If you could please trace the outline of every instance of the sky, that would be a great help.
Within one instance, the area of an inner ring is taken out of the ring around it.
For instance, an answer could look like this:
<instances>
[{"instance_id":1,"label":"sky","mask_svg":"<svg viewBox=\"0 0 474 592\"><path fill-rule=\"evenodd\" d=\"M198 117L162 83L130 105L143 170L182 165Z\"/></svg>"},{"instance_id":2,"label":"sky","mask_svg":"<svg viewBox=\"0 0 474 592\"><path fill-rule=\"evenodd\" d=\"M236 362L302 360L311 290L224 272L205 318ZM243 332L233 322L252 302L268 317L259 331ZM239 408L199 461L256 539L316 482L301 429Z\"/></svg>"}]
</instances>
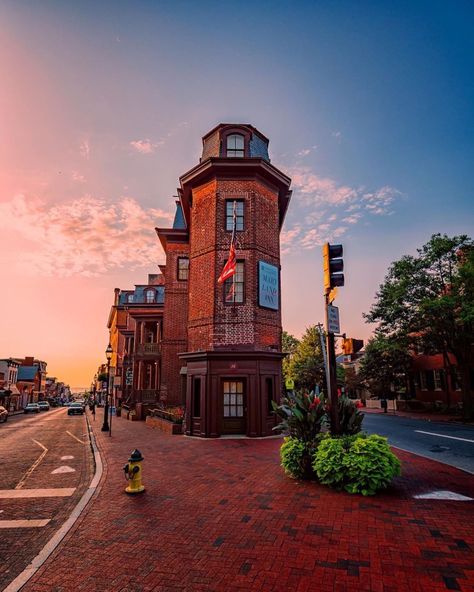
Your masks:
<instances>
[{"instance_id":1,"label":"sky","mask_svg":"<svg viewBox=\"0 0 474 592\"><path fill-rule=\"evenodd\" d=\"M365 324L362 314L368 311L390 263L422 246L434 232L474 235L474 5L470 2L299 1L201 2L46 0L40 2L2 0L0 7L0 258L2 273L0 332L0 357L33 355L48 362L48 374L75 386L89 386L98 364L104 362L108 336L106 325L115 287L127 289L143 282L165 260L153 227L171 224L178 177L198 163L202 136L220 122L251 123L270 139L271 162L292 178L293 195L282 232L282 312L284 329L297 336L324 318L321 245L326 241L344 244L345 283L338 296L342 331L355 338L367 339L375 327Z\"/></svg>"}]
</instances>

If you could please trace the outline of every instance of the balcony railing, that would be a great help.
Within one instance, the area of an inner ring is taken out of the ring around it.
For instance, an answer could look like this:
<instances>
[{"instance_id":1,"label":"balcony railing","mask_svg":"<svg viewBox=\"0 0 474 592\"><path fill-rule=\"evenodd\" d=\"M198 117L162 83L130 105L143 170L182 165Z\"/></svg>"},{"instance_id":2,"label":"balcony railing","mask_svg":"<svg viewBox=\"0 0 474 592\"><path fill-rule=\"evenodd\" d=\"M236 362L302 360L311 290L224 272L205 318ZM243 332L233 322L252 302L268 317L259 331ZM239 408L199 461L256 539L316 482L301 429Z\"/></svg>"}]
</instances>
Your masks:
<instances>
[{"instance_id":1,"label":"balcony railing","mask_svg":"<svg viewBox=\"0 0 474 592\"><path fill-rule=\"evenodd\" d=\"M161 354L161 343L145 343L141 344L137 344L136 349L136 353L140 355L154 355Z\"/></svg>"},{"instance_id":2,"label":"balcony railing","mask_svg":"<svg viewBox=\"0 0 474 592\"><path fill-rule=\"evenodd\" d=\"M159 397L159 391L155 389L142 389L133 391L132 397L135 402L150 403L158 401Z\"/></svg>"}]
</instances>

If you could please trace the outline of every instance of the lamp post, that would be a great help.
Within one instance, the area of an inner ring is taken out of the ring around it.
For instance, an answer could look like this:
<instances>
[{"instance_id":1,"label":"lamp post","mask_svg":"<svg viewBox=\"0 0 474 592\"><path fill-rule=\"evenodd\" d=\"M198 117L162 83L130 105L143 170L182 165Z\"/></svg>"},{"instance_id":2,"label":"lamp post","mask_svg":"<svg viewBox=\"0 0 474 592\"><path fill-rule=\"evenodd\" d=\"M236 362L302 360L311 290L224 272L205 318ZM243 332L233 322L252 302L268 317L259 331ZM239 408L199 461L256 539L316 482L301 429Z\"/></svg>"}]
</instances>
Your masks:
<instances>
[{"instance_id":1,"label":"lamp post","mask_svg":"<svg viewBox=\"0 0 474 592\"><path fill-rule=\"evenodd\" d=\"M106 386L107 384L106 392L104 412L104 418L103 425L100 431L109 431L108 415L109 409L109 398L108 400L109 392L109 387L110 367L110 363L113 351L110 342L106 349L107 369L107 379Z\"/></svg>"}]
</instances>

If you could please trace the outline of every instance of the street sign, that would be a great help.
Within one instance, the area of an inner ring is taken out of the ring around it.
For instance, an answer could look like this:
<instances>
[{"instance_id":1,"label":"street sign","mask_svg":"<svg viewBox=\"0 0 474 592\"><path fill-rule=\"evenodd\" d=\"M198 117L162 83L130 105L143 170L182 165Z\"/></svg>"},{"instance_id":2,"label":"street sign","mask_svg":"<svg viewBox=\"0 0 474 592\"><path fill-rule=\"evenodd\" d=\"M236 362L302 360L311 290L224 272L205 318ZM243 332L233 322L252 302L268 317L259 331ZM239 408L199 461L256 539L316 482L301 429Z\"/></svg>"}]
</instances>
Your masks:
<instances>
[{"instance_id":1,"label":"street sign","mask_svg":"<svg viewBox=\"0 0 474 592\"><path fill-rule=\"evenodd\" d=\"M126 373L126 384L127 386L131 386L133 382L133 372L132 368L127 368Z\"/></svg>"},{"instance_id":2,"label":"street sign","mask_svg":"<svg viewBox=\"0 0 474 592\"><path fill-rule=\"evenodd\" d=\"M286 391L287 390L294 390L294 380L292 379L286 379L285 384Z\"/></svg>"},{"instance_id":3,"label":"street sign","mask_svg":"<svg viewBox=\"0 0 474 592\"><path fill-rule=\"evenodd\" d=\"M331 305L328 305L328 331L331 333L340 333L339 312L339 308Z\"/></svg>"}]
</instances>

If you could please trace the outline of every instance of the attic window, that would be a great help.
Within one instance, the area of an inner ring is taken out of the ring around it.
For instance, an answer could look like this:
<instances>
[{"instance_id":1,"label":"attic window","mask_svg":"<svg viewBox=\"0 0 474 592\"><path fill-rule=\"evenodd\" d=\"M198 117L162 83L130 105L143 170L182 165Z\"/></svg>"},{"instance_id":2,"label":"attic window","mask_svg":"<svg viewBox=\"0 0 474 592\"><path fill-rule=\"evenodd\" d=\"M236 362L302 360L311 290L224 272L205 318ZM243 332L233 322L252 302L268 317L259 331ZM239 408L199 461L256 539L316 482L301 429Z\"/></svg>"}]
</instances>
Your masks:
<instances>
[{"instance_id":1,"label":"attic window","mask_svg":"<svg viewBox=\"0 0 474 592\"><path fill-rule=\"evenodd\" d=\"M227 157L244 157L244 136L239 134L232 134L227 137L227 142L226 146L227 150Z\"/></svg>"},{"instance_id":2,"label":"attic window","mask_svg":"<svg viewBox=\"0 0 474 592\"><path fill-rule=\"evenodd\" d=\"M134 296L133 294L129 294L127 298L127 300L130 304L131 303L134 301Z\"/></svg>"},{"instance_id":3,"label":"attic window","mask_svg":"<svg viewBox=\"0 0 474 592\"><path fill-rule=\"evenodd\" d=\"M146 293L146 302L149 303L153 303L155 300L155 291L153 290L147 290Z\"/></svg>"}]
</instances>

